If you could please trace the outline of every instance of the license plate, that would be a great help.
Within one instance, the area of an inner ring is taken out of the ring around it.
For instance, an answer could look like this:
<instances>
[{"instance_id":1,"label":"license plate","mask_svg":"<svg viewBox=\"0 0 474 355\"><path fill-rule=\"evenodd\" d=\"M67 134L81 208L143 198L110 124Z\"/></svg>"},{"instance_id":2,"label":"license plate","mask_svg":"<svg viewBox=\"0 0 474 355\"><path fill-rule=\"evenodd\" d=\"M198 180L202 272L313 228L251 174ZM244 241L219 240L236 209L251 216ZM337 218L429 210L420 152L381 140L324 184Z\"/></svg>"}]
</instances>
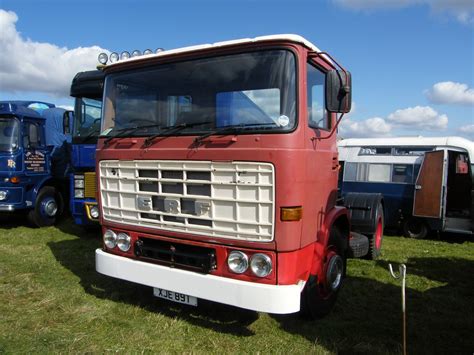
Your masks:
<instances>
[{"instance_id":1,"label":"license plate","mask_svg":"<svg viewBox=\"0 0 474 355\"><path fill-rule=\"evenodd\" d=\"M154 296L165 299L175 302L194 306L197 306L197 298L195 297L176 292L166 290L158 288L153 288L153 292Z\"/></svg>"}]
</instances>

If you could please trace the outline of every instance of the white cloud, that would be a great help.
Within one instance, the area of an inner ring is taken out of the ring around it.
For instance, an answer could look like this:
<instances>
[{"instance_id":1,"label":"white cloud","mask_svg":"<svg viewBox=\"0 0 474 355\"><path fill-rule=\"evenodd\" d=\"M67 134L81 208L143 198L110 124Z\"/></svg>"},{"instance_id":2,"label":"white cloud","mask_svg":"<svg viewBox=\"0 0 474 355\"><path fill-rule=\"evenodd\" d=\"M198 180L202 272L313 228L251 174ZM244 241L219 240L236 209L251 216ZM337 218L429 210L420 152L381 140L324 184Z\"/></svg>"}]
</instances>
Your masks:
<instances>
[{"instance_id":1,"label":"white cloud","mask_svg":"<svg viewBox=\"0 0 474 355\"><path fill-rule=\"evenodd\" d=\"M387 121L396 126L404 128L414 128L430 130L439 130L446 129L448 124L448 117L444 114L440 114L432 108L428 106L416 106L397 110L389 115L388 114Z\"/></svg>"},{"instance_id":2,"label":"white cloud","mask_svg":"<svg viewBox=\"0 0 474 355\"><path fill-rule=\"evenodd\" d=\"M442 130L446 129L448 124L448 117L444 114L440 114L429 106L422 107L418 106L397 110L386 117L388 118L375 117L364 120L357 120L350 118L341 120L339 135L345 138L356 137L384 137L391 136L395 130L402 130L411 135L416 134L420 134L421 131Z\"/></svg>"},{"instance_id":3,"label":"white cloud","mask_svg":"<svg viewBox=\"0 0 474 355\"><path fill-rule=\"evenodd\" d=\"M449 81L441 82L434 84L432 88L424 93L431 102L438 104L451 104L470 105L474 105L474 89L468 87L468 85L460 83Z\"/></svg>"},{"instance_id":4,"label":"white cloud","mask_svg":"<svg viewBox=\"0 0 474 355\"><path fill-rule=\"evenodd\" d=\"M0 89L4 92L29 92L33 91L44 92L59 96L69 96L69 90L72 79L77 72L87 70L93 70L98 63L97 56L103 49L97 46L87 47L80 47L72 49L61 48L53 44L36 42L23 38L16 28L18 17L14 12L0 9L0 51L2 57L0 61Z\"/></svg>"},{"instance_id":5,"label":"white cloud","mask_svg":"<svg viewBox=\"0 0 474 355\"><path fill-rule=\"evenodd\" d=\"M379 0L332 0L336 3L344 7L359 10L372 9L395 8L399 8L416 4L421 2L421 0L387 0L383 1Z\"/></svg>"},{"instance_id":6,"label":"white cloud","mask_svg":"<svg viewBox=\"0 0 474 355\"><path fill-rule=\"evenodd\" d=\"M462 126L458 128L458 132L462 135L472 140L474 140L474 124L472 124L468 125Z\"/></svg>"},{"instance_id":7,"label":"white cloud","mask_svg":"<svg viewBox=\"0 0 474 355\"><path fill-rule=\"evenodd\" d=\"M465 133L474 134L474 124L470 124L472 125L466 125L459 128L459 131Z\"/></svg>"},{"instance_id":8,"label":"white cloud","mask_svg":"<svg viewBox=\"0 0 474 355\"><path fill-rule=\"evenodd\" d=\"M378 137L389 136L392 129L392 126L386 122L383 118L378 117L374 117L362 121L358 121L350 119L342 119L340 126L340 131L339 135L346 138L351 137Z\"/></svg>"},{"instance_id":9,"label":"white cloud","mask_svg":"<svg viewBox=\"0 0 474 355\"><path fill-rule=\"evenodd\" d=\"M374 10L400 8L417 5L428 5L432 11L438 13L446 13L454 17L462 23L467 24L474 22L474 4L472 0L334 0L332 1L344 7L356 10Z\"/></svg>"},{"instance_id":10,"label":"white cloud","mask_svg":"<svg viewBox=\"0 0 474 355\"><path fill-rule=\"evenodd\" d=\"M431 9L437 12L447 12L456 17L458 21L465 24L474 23L474 2L471 0L432 0L428 2L431 5Z\"/></svg>"}]
</instances>

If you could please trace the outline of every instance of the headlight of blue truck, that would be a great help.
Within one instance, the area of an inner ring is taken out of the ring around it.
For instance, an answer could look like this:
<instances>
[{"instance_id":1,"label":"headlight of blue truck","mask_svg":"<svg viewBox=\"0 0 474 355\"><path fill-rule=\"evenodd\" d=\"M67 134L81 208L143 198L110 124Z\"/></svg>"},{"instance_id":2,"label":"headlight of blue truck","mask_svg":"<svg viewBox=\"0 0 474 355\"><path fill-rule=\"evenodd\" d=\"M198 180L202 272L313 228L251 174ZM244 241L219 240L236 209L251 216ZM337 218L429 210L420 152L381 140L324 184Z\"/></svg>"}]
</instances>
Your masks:
<instances>
[{"instance_id":1,"label":"headlight of blue truck","mask_svg":"<svg viewBox=\"0 0 474 355\"><path fill-rule=\"evenodd\" d=\"M6 200L7 196L8 196L8 192L6 191L0 191L0 201L2 201Z\"/></svg>"},{"instance_id":2,"label":"headlight of blue truck","mask_svg":"<svg viewBox=\"0 0 474 355\"><path fill-rule=\"evenodd\" d=\"M74 197L77 198L84 198L84 188L85 184L84 179L84 175L82 175L76 174L78 175L74 175Z\"/></svg>"}]
</instances>

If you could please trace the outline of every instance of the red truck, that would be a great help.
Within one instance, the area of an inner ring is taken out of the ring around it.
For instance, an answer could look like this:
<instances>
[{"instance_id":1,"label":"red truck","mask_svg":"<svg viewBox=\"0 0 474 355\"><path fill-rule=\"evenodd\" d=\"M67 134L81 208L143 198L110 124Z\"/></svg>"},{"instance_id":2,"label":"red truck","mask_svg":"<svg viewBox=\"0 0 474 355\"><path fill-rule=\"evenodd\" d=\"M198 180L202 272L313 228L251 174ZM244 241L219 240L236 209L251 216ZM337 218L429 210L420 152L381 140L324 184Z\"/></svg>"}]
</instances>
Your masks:
<instances>
[{"instance_id":1,"label":"red truck","mask_svg":"<svg viewBox=\"0 0 474 355\"><path fill-rule=\"evenodd\" d=\"M323 316L331 310L346 273L346 259L355 255L377 256L381 248L383 220L382 199L378 194L355 194L348 197L345 206L338 201L338 177L339 167L335 133L339 119L336 114L349 112L351 104L351 77L331 57L303 38L295 35L276 35L182 48L138 56L111 54L112 63L102 67L105 74L102 127L96 154L98 198L104 243L103 248L96 250L96 270L101 274L153 287L155 296L196 306L199 298L262 312L285 314L301 311L311 317Z\"/></svg>"}]
</instances>

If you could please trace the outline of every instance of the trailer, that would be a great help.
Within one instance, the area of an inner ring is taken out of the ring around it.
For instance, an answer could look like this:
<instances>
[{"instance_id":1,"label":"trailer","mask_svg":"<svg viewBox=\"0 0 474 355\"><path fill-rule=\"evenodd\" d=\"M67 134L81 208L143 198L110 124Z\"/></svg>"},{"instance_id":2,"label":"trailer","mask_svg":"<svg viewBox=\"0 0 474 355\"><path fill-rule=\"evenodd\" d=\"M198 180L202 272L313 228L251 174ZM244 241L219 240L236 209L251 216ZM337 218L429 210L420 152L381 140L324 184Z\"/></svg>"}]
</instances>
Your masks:
<instances>
[{"instance_id":1,"label":"trailer","mask_svg":"<svg viewBox=\"0 0 474 355\"><path fill-rule=\"evenodd\" d=\"M36 101L0 101L0 212L4 214L26 212L29 220L33 225L40 227L54 224L63 211L68 197L67 188L67 177L69 166L70 142L70 136L66 134L63 124L67 121L70 114L66 109L56 108L54 104Z\"/></svg>"},{"instance_id":2,"label":"trailer","mask_svg":"<svg viewBox=\"0 0 474 355\"><path fill-rule=\"evenodd\" d=\"M345 139L338 143L340 155L341 172L340 177L341 194L368 192L381 192L384 196L384 213L387 227L400 228L405 236L415 238L423 238L431 231L473 234L474 230L474 164L474 142L458 137L394 137L389 138Z\"/></svg>"},{"instance_id":3,"label":"trailer","mask_svg":"<svg viewBox=\"0 0 474 355\"><path fill-rule=\"evenodd\" d=\"M101 274L149 286L157 297L192 305L203 299L257 311L282 314L300 311L312 318L326 315L331 309L346 277L346 259L353 255L375 257L380 253L383 223L383 201L380 194L354 194L348 197L350 208L337 204L337 190L339 163L335 132L342 115L351 108L351 74L310 42L297 35L275 35L189 47L137 56L111 54L109 65L106 53L100 56L105 76L102 126L96 154L99 207L103 236L103 247L96 250L96 270Z\"/></svg>"}]
</instances>

